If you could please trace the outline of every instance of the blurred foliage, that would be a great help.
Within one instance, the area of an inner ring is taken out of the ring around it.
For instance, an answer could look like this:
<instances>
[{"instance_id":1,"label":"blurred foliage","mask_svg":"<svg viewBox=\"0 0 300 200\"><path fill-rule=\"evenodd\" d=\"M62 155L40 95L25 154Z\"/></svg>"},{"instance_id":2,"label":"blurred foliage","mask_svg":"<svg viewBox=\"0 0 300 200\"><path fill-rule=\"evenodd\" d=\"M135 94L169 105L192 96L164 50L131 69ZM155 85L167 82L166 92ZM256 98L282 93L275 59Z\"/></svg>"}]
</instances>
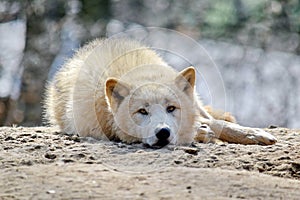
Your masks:
<instances>
[{"instance_id":1,"label":"blurred foliage","mask_svg":"<svg viewBox=\"0 0 300 200\"><path fill-rule=\"evenodd\" d=\"M80 14L80 16L83 20L88 21L96 21L100 19L104 20L108 20L111 16L111 12L110 10L111 4L110 6L111 2L110 0L101 0L97 1L91 0L80 0L82 4L82 8Z\"/></svg>"},{"instance_id":2,"label":"blurred foliage","mask_svg":"<svg viewBox=\"0 0 300 200\"><path fill-rule=\"evenodd\" d=\"M205 12L205 19L204 21L206 26L204 30L204 31L208 31L205 34L213 35L218 36L223 35L225 34L227 29L232 27L238 24L237 13L236 9L234 8L233 1L212 0L211 4L211 8Z\"/></svg>"},{"instance_id":3,"label":"blurred foliage","mask_svg":"<svg viewBox=\"0 0 300 200\"><path fill-rule=\"evenodd\" d=\"M248 19L244 21L245 24L247 21L258 23L262 21L267 18L265 11L264 13L266 6L266 1L256 0L243 0L245 1L241 1L243 8L242 8L246 19ZM239 9L238 7L237 9Z\"/></svg>"},{"instance_id":4,"label":"blurred foliage","mask_svg":"<svg viewBox=\"0 0 300 200\"><path fill-rule=\"evenodd\" d=\"M298 0L289 0L285 7L285 11L287 15L290 20L290 26L291 31L294 31L300 33L300 1Z\"/></svg>"},{"instance_id":5,"label":"blurred foliage","mask_svg":"<svg viewBox=\"0 0 300 200\"><path fill-rule=\"evenodd\" d=\"M265 1L257 0L211 0L209 8L205 11L204 18L204 23L199 25L202 27L203 36L208 37L224 37L234 34L236 30L245 26L250 23L254 24L257 23L263 23L270 24L270 28L277 31L283 31L300 32L300 0L286 0L288 1L280 0Z\"/></svg>"}]
</instances>

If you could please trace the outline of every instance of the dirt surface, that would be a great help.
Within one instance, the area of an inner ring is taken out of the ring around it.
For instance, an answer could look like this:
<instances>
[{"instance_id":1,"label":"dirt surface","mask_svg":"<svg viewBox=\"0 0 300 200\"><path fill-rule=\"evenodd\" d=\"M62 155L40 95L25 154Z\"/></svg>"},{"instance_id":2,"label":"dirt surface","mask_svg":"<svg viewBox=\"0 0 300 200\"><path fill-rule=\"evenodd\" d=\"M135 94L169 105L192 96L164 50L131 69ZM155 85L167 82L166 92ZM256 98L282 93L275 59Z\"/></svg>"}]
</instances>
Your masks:
<instances>
[{"instance_id":1,"label":"dirt surface","mask_svg":"<svg viewBox=\"0 0 300 200\"><path fill-rule=\"evenodd\" d=\"M228 144L208 144L198 143L188 147L167 147L160 149L149 149L140 144L128 145L121 143L106 141L97 141L90 138L83 138L76 136L70 136L59 133L57 129L44 127L28 128L21 127L17 128L1 127L0 132L0 199L300 199L300 131L277 128L268 130L278 138L278 143L271 146Z\"/></svg>"}]
</instances>

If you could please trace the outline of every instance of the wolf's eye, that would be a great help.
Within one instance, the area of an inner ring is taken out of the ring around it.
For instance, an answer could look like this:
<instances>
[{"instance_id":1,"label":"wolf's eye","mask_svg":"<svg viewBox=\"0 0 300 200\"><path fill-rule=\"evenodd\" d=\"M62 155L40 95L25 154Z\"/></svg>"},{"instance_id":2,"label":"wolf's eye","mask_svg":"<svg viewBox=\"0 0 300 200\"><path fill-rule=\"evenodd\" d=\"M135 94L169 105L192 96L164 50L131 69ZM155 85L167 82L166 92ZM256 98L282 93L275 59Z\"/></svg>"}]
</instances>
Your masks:
<instances>
[{"instance_id":1,"label":"wolf's eye","mask_svg":"<svg viewBox=\"0 0 300 200\"><path fill-rule=\"evenodd\" d=\"M139 109L138 112L139 113L143 115L148 115L148 113L145 109L141 108L143 109Z\"/></svg>"},{"instance_id":2,"label":"wolf's eye","mask_svg":"<svg viewBox=\"0 0 300 200\"><path fill-rule=\"evenodd\" d=\"M168 113L173 113L171 112L175 111L176 107L174 106L168 106L166 110Z\"/></svg>"}]
</instances>

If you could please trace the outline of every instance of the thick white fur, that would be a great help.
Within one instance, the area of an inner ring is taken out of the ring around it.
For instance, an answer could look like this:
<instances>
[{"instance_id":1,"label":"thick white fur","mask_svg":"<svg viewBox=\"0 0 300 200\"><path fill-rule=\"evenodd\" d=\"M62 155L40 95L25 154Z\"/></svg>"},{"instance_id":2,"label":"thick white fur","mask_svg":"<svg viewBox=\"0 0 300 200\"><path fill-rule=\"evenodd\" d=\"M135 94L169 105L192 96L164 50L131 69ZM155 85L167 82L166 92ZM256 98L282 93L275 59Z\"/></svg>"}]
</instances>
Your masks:
<instances>
[{"instance_id":1,"label":"thick white fur","mask_svg":"<svg viewBox=\"0 0 300 200\"><path fill-rule=\"evenodd\" d=\"M163 61L154 51L134 41L123 39L114 39L112 40L96 40L80 49L73 58L69 60L55 76L53 80L48 84L47 88L45 105L46 109L46 116L52 124L57 124L64 131L70 134L78 133L83 136L89 136L102 139L119 139L126 142L143 142L152 145L157 141L154 136L154 129L160 126L165 126L171 129L170 142L176 144L188 144L193 141L195 133L195 118L200 115L199 110L200 103L195 97L194 89L195 73L193 67L180 74ZM126 84L125 89L128 93L120 103L117 99L110 95L106 94L106 84L112 84L112 81L122 86ZM152 116L144 120L143 125L140 121L142 116L133 113L146 104ZM171 114L165 112L168 103L179 107ZM181 75L187 76L187 79Z\"/></svg>"},{"instance_id":2,"label":"thick white fur","mask_svg":"<svg viewBox=\"0 0 300 200\"><path fill-rule=\"evenodd\" d=\"M79 50L74 57L67 61L65 65L58 71L52 81L47 85L45 103L45 114L50 123L59 126L62 131L71 134L78 134L82 136L89 136L99 139L117 139L128 143L141 142L154 146L157 141L155 134L158 128L167 128L171 131L168 139L171 144L190 144L195 138L204 141L206 135L196 135L197 132L201 133L201 121L214 128L216 123L211 115L206 112L194 89L195 77L195 71L192 66L180 72L176 71L166 63L151 49L137 42L125 39L107 39L105 40L96 40L88 44ZM227 123L225 132L216 128L214 129L226 138L230 138L231 134L241 133L244 138L243 126L237 130L236 126ZM168 106L175 106L175 111L167 112ZM270 144L277 141L270 136L267 140ZM140 109L147 111L147 115L141 114ZM239 134L235 142L242 141Z\"/></svg>"}]
</instances>

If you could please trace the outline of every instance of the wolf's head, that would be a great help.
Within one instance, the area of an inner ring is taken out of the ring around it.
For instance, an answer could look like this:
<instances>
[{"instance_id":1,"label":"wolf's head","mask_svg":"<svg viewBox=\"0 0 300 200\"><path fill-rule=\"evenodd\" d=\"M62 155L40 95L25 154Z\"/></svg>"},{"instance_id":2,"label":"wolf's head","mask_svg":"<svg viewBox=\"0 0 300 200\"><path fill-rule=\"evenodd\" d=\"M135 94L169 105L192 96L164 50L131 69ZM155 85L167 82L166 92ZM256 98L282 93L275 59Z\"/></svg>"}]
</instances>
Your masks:
<instances>
[{"instance_id":1,"label":"wolf's head","mask_svg":"<svg viewBox=\"0 0 300 200\"><path fill-rule=\"evenodd\" d=\"M189 67L179 73L168 81L163 83L160 81L145 81L137 85L114 78L109 78L106 82L106 97L111 110L113 113L115 122L123 136L119 135L121 139L126 141L126 136L138 138L138 140L148 145L156 147L161 147L169 144L190 144L193 140L193 133L195 112L194 99L195 71L193 67Z\"/></svg>"}]
</instances>

